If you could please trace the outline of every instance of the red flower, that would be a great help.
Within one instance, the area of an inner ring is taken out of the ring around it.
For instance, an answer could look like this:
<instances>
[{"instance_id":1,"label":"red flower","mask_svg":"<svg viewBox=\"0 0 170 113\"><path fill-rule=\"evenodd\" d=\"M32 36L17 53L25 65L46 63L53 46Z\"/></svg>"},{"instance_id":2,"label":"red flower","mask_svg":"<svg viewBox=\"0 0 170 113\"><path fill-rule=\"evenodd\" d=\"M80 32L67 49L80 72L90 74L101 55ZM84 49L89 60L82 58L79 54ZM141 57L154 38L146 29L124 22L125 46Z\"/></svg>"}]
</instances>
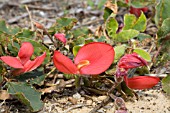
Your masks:
<instances>
[{"instance_id":1,"label":"red flower","mask_svg":"<svg viewBox=\"0 0 170 113\"><path fill-rule=\"evenodd\" d=\"M132 14L136 15L138 18L140 15L142 10L144 13L148 12L148 8L147 7L139 8L135 8L131 6L129 12ZM128 1L130 0L125 0L126 3L130 2Z\"/></svg>"},{"instance_id":2,"label":"red flower","mask_svg":"<svg viewBox=\"0 0 170 113\"><path fill-rule=\"evenodd\" d=\"M54 64L58 70L64 73L71 74L73 74L96 75L101 73L108 69L109 67L112 63L113 62L115 53L113 47L107 44L99 42L95 42L84 45L78 52L77 55L74 60L74 63L67 57L60 53L61 52L55 51L54 53L53 60Z\"/></svg>"},{"instance_id":3,"label":"red flower","mask_svg":"<svg viewBox=\"0 0 170 113\"><path fill-rule=\"evenodd\" d=\"M65 44L66 44L67 40L65 36L65 34L61 33L58 33L54 34L55 39L56 38Z\"/></svg>"},{"instance_id":4,"label":"red flower","mask_svg":"<svg viewBox=\"0 0 170 113\"><path fill-rule=\"evenodd\" d=\"M157 84L160 80L158 77L144 76L136 76L131 78L127 78L127 76L124 76L124 80L125 80L127 86L132 89L139 89L139 90L151 88Z\"/></svg>"},{"instance_id":5,"label":"red flower","mask_svg":"<svg viewBox=\"0 0 170 113\"><path fill-rule=\"evenodd\" d=\"M4 56L0 57L0 61L1 60L7 64L8 65L14 68L16 68L12 73L13 75L17 75L27 72L31 71L35 69L39 66L41 65L44 60L46 56L46 53L42 54L42 55L37 57L37 58L32 61L30 59L33 53L34 49L31 43L27 42L23 42L25 43L22 43L21 47L18 53L18 57L6 56Z\"/></svg>"},{"instance_id":6,"label":"red flower","mask_svg":"<svg viewBox=\"0 0 170 113\"><path fill-rule=\"evenodd\" d=\"M147 64L147 62L137 54L135 53L131 53L133 54L128 54L122 57L119 62L118 64L118 68L116 72L116 77L118 78L124 76L124 81L125 81L127 86L132 89L146 89L151 88L156 85L159 81L160 79L158 77L142 76L137 76L130 78L127 77L127 73L129 69L136 68L142 66L146 66Z\"/></svg>"},{"instance_id":7,"label":"red flower","mask_svg":"<svg viewBox=\"0 0 170 113\"><path fill-rule=\"evenodd\" d=\"M118 64L119 69L120 68L124 68L126 70L133 68L136 68L142 66L146 66L147 64L147 62L136 53L131 53L133 54L127 54L121 58Z\"/></svg>"},{"instance_id":8,"label":"red flower","mask_svg":"<svg viewBox=\"0 0 170 113\"><path fill-rule=\"evenodd\" d=\"M148 8L147 7L141 8L135 8L131 6L129 12L132 14L136 15L138 18L141 14L141 11L145 13L148 12Z\"/></svg>"}]
</instances>

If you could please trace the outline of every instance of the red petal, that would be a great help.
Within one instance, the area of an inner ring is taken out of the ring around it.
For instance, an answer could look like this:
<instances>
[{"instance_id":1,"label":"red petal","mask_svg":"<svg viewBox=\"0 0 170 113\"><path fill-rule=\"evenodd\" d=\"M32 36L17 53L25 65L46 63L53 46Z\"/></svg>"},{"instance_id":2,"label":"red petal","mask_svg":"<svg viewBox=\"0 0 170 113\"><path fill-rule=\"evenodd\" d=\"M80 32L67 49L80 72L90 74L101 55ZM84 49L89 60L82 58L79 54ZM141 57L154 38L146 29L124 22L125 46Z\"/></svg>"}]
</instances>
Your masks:
<instances>
[{"instance_id":1,"label":"red petal","mask_svg":"<svg viewBox=\"0 0 170 113\"><path fill-rule=\"evenodd\" d=\"M53 36L56 38L65 44L66 44L67 39L65 38L65 34L61 33L57 33Z\"/></svg>"},{"instance_id":2,"label":"red petal","mask_svg":"<svg viewBox=\"0 0 170 113\"><path fill-rule=\"evenodd\" d=\"M24 68L24 72L26 72L31 71L35 69L42 64L46 56L46 53L42 54L42 55L37 57L37 58L32 61L30 60L25 63Z\"/></svg>"},{"instance_id":3,"label":"red petal","mask_svg":"<svg viewBox=\"0 0 170 113\"><path fill-rule=\"evenodd\" d=\"M95 42L88 44L84 46L79 50L75 59L75 64L78 65L81 61L86 60L90 61L89 62L89 65L84 66L80 69L80 73L83 74L88 74L86 75L90 74L93 75L102 73L103 72L109 68L109 67L112 63L113 62L115 53L113 47L108 44L99 42Z\"/></svg>"},{"instance_id":4,"label":"red petal","mask_svg":"<svg viewBox=\"0 0 170 113\"><path fill-rule=\"evenodd\" d=\"M147 7L141 8L135 8L131 6L130 9L129 13L130 12L132 14L136 15L138 18L143 10L144 14L145 13L149 10L148 9Z\"/></svg>"},{"instance_id":5,"label":"red petal","mask_svg":"<svg viewBox=\"0 0 170 113\"><path fill-rule=\"evenodd\" d=\"M55 67L60 71L64 73L71 74L79 74L77 73L78 71L78 70L76 66L70 59L59 52L57 51L54 52L53 60Z\"/></svg>"},{"instance_id":6,"label":"red petal","mask_svg":"<svg viewBox=\"0 0 170 113\"><path fill-rule=\"evenodd\" d=\"M147 65L147 62L137 54L135 53L131 53L133 54L127 54L122 57L119 62L118 65L119 68L123 68L127 70L127 69L136 68L142 66L146 65L145 66Z\"/></svg>"},{"instance_id":7,"label":"red petal","mask_svg":"<svg viewBox=\"0 0 170 113\"><path fill-rule=\"evenodd\" d=\"M127 78L125 75L125 81L128 87L132 89L141 89L139 90L151 88L157 84L160 80L158 77L142 76L136 76L132 78Z\"/></svg>"},{"instance_id":8,"label":"red petal","mask_svg":"<svg viewBox=\"0 0 170 113\"><path fill-rule=\"evenodd\" d=\"M29 42L25 42L23 43L22 43L21 47L18 53L18 55L22 63L23 64L24 64L29 60L30 60L31 55L32 56L34 49L31 43Z\"/></svg>"},{"instance_id":9,"label":"red petal","mask_svg":"<svg viewBox=\"0 0 170 113\"><path fill-rule=\"evenodd\" d=\"M18 58L9 56L3 56L1 57L0 58L0 59L8 65L14 68L24 68L22 64Z\"/></svg>"}]
</instances>

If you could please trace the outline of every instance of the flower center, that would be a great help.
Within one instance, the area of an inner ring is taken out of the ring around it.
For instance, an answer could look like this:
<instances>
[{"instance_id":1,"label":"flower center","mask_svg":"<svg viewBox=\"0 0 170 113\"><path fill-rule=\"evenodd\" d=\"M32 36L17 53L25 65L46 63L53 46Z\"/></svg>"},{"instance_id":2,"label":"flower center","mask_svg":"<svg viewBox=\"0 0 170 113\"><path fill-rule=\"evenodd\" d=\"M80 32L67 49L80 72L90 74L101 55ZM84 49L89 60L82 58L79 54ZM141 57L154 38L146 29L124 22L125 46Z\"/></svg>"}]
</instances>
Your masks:
<instances>
[{"instance_id":1,"label":"flower center","mask_svg":"<svg viewBox=\"0 0 170 113\"><path fill-rule=\"evenodd\" d=\"M79 69L90 64L91 63L87 60L84 60L80 61L77 65L78 70Z\"/></svg>"}]
</instances>

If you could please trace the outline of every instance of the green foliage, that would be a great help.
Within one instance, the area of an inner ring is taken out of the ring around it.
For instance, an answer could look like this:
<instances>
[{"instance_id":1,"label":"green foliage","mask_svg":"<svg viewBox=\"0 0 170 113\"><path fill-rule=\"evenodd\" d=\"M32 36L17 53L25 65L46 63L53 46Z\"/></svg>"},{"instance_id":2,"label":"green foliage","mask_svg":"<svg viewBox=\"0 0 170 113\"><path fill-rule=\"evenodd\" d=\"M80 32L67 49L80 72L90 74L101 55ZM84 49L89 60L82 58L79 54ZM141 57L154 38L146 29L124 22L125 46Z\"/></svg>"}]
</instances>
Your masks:
<instances>
[{"instance_id":1,"label":"green foliage","mask_svg":"<svg viewBox=\"0 0 170 113\"><path fill-rule=\"evenodd\" d=\"M43 84L46 76L47 75L42 72L44 71L30 71L32 72L25 73L21 75L16 77L17 80L19 80L19 82L25 82L31 84L36 84L40 86Z\"/></svg>"},{"instance_id":2,"label":"green foliage","mask_svg":"<svg viewBox=\"0 0 170 113\"><path fill-rule=\"evenodd\" d=\"M140 8L150 5L150 4L154 4L156 0L128 0L130 1L130 5L136 8Z\"/></svg>"},{"instance_id":3,"label":"green foliage","mask_svg":"<svg viewBox=\"0 0 170 113\"><path fill-rule=\"evenodd\" d=\"M0 79L0 83L2 83L4 78L1 74ZM1 73L1 72L0 71L0 73Z\"/></svg>"},{"instance_id":4,"label":"green foliage","mask_svg":"<svg viewBox=\"0 0 170 113\"><path fill-rule=\"evenodd\" d=\"M110 18L106 24L106 30L108 31L108 35L111 36L115 34L116 34L116 32L118 28L118 24L115 18L111 17L113 18Z\"/></svg>"},{"instance_id":5,"label":"green foliage","mask_svg":"<svg viewBox=\"0 0 170 113\"><path fill-rule=\"evenodd\" d=\"M130 30L123 30L119 33L114 36L114 34L112 38L112 39L116 41L117 42L126 42L130 39L134 38L134 37L138 36L139 32L139 31L132 29L128 29Z\"/></svg>"},{"instance_id":6,"label":"green foliage","mask_svg":"<svg viewBox=\"0 0 170 113\"><path fill-rule=\"evenodd\" d=\"M149 35L144 33L139 33L139 35L137 37L139 41L141 41L147 38L153 38Z\"/></svg>"},{"instance_id":7,"label":"green foliage","mask_svg":"<svg viewBox=\"0 0 170 113\"><path fill-rule=\"evenodd\" d=\"M43 106L43 104L41 100L40 101L41 95L41 93L34 89L33 86L26 84L28 83L24 83L18 82L19 83L12 82L8 82L6 86L7 86L8 90L8 93L12 95L17 96L15 97L27 106L29 107L32 112L35 112L40 110Z\"/></svg>"},{"instance_id":8,"label":"green foliage","mask_svg":"<svg viewBox=\"0 0 170 113\"><path fill-rule=\"evenodd\" d=\"M73 49L73 55L76 56L78 52L81 47L82 46L74 46Z\"/></svg>"},{"instance_id":9,"label":"green foliage","mask_svg":"<svg viewBox=\"0 0 170 113\"><path fill-rule=\"evenodd\" d=\"M59 32L71 30L73 27L77 22L78 21L74 18L66 18L62 17L64 18L60 18L56 20L56 24L55 22L52 27L49 27L51 28L47 31L52 35L53 35L58 31Z\"/></svg>"},{"instance_id":10,"label":"green foliage","mask_svg":"<svg viewBox=\"0 0 170 113\"><path fill-rule=\"evenodd\" d=\"M162 54L163 54L165 58L164 59L165 61L170 59L170 50L169 46L170 42L169 36L170 30L170 18L168 18L164 20L161 27L159 28L157 34L159 39L158 42L159 45L162 46Z\"/></svg>"},{"instance_id":11,"label":"green foliage","mask_svg":"<svg viewBox=\"0 0 170 113\"><path fill-rule=\"evenodd\" d=\"M112 14L113 11L110 9L106 7L105 6L104 13L103 17L105 21L106 21L108 17Z\"/></svg>"},{"instance_id":12,"label":"green foliage","mask_svg":"<svg viewBox=\"0 0 170 113\"><path fill-rule=\"evenodd\" d=\"M115 62L117 62L124 54L125 53L126 45L119 45L121 46L116 46L114 47L115 53L114 63Z\"/></svg>"},{"instance_id":13,"label":"green foliage","mask_svg":"<svg viewBox=\"0 0 170 113\"><path fill-rule=\"evenodd\" d=\"M80 36L84 36L89 34L90 33L88 28L87 27L83 27L83 28L76 29L72 31L73 36L76 38Z\"/></svg>"},{"instance_id":14,"label":"green foliage","mask_svg":"<svg viewBox=\"0 0 170 113\"><path fill-rule=\"evenodd\" d=\"M117 34L118 24L115 18L114 17L110 17L106 24L106 29L108 33L109 36L116 42L126 42L130 39L138 36L140 32L144 32L146 28L146 25L147 21L145 16L142 12L140 16L137 20L136 17L134 15L130 14L126 14L124 18L124 26L122 30L123 31L121 31L118 33Z\"/></svg>"},{"instance_id":15,"label":"green foliage","mask_svg":"<svg viewBox=\"0 0 170 113\"><path fill-rule=\"evenodd\" d=\"M158 2L155 8L156 8L155 21L155 22L158 27L161 26L162 22L167 18L170 18L170 12L169 14L170 10L170 6L169 8L170 4L169 0L158 0Z\"/></svg>"},{"instance_id":16,"label":"green foliage","mask_svg":"<svg viewBox=\"0 0 170 113\"><path fill-rule=\"evenodd\" d=\"M157 34L159 39L165 38L170 32L170 18L168 18L164 20L161 26L158 30Z\"/></svg>"},{"instance_id":17,"label":"green foliage","mask_svg":"<svg viewBox=\"0 0 170 113\"><path fill-rule=\"evenodd\" d=\"M124 25L123 30L134 29L139 31L144 32L146 28L147 20L144 14L142 12L140 16L137 20L136 17L137 16L130 14L125 14L124 19Z\"/></svg>"},{"instance_id":18,"label":"green foliage","mask_svg":"<svg viewBox=\"0 0 170 113\"><path fill-rule=\"evenodd\" d=\"M169 95L170 95L170 89L169 91L170 87L170 75L168 75L168 76L162 79L162 86L164 91Z\"/></svg>"},{"instance_id":19,"label":"green foliage","mask_svg":"<svg viewBox=\"0 0 170 113\"><path fill-rule=\"evenodd\" d=\"M151 57L149 53L142 49L136 49L138 48L134 49L133 53L134 52L136 52L138 54L147 61L150 62L151 61Z\"/></svg>"}]
</instances>

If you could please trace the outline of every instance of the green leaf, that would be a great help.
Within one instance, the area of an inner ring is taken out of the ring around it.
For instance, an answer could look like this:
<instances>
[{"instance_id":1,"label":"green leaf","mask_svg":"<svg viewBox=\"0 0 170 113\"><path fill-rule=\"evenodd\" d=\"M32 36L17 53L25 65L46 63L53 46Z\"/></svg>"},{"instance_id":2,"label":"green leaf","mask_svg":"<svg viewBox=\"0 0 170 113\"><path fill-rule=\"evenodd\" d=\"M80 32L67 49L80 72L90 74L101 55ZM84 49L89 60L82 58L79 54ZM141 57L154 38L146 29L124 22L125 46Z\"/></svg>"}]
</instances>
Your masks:
<instances>
[{"instance_id":1,"label":"green leaf","mask_svg":"<svg viewBox=\"0 0 170 113\"><path fill-rule=\"evenodd\" d=\"M0 31L9 35L13 35L19 32L20 30L20 28L18 27L13 28L11 27L7 27L6 22L4 20L0 20Z\"/></svg>"},{"instance_id":2,"label":"green leaf","mask_svg":"<svg viewBox=\"0 0 170 113\"><path fill-rule=\"evenodd\" d=\"M141 41L147 38L153 38L149 35L144 33L139 33L139 35L137 37L139 41Z\"/></svg>"},{"instance_id":3,"label":"green leaf","mask_svg":"<svg viewBox=\"0 0 170 113\"><path fill-rule=\"evenodd\" d=\"M82 46L74 46L73 49L73 55L76 56L78 52L81 47Z\"/></svg>"},{"instance_id":4,"label":"green leaf","mask_svg":"<svg viewBox=\"0 0 170 113\"><path fill-rule=\"evenodd\" d=\"M147 22L146 16L145 16L142 12L140 16L137 20L136 17L134 15L130 14L126 14L124 17L124 25L123 30L134 29L139 31L144 32L146 28Z\"/></svg>"},{"instance_id":5,"label":"green leaf","mask_svg":"<svg viewBox=\"0 0 170 113\"><path fill-rule=\"evenodd\" d=\"M52 27L49 27L51 28L47 31L52 35L54 35L57 31L60 32L64 30L68 31L69 29L70 31L77 22L77 19L73 18L68 18L62 17L64 18L60 18L56 20L56 24L55 22Z\"/></svg>"},{"instance_id":6,"label":"green leaf","mask_svg":"<svg viewBox=\"0 0 170 113\"><path fill-rule=\"evenodd\" d=\"M24 82L28 83L29 82L31 84L36 84L40 86L43 84L46 76L43 72L44 71L30 71L32 72L25 73L21 75L16 77L16 79L20 81L20 82Z\"/></svg>"},{"instance_id":7,"label":"green leaf","mask_svg":"<svg viewBox=\"0 0 170 113\"><path fill-rule=\"evenodd\" d=\"M170 33L170 18L168 18L164 20L161 27L159 28L157 34L159 39L160 38L164 38L166 35Z\"/></svg>"},{"instance_id":8,"label":"green leaf","mask_svg":"<svg viewBox=\"0 0 170 113\"><path fill-rule=\"evenodd\" d=\"M136 22L133 27L133 29L143 32L145 31L147 23L147 21L146 17L143 13L143 11L140 16Z\"/></svg>"},{"instance_id":9,"label":"green leaf","mask_svg":"<svg viewBox=\"0 0 170 113\"><path fill-rule=\"evenodd\" d=\"M103 14L104 21L106 21L110 15L111 15L113 11L110 9L106 7L105 6L104 12L104 16Z\"/></svg>"},{"instance_id":10,"label":"green leaf","mask_svg":"<svg viewBox=\"0 0 170 113\"><path fill-rule=\"evenodd\" d=\"M136 52L138 54L144 59L149 62L151 61L151 57L149 53L142 49L134 49L133 53L134 52Z\"/></svg>"},{"instance_id":11,"label":"green leaf","mask_svg":"<svg viewBox=\"0 0 170 113\"><path fill-rule=\"evenodd\" d=\"M156 0L128 0L131 2L130 5L136 8L141 8L155 3Z\"/></svg>"},{"instance_id":12,"label":"green leaf","mask_svg":"<svg viewBox=\"0 0 170 113\"><path fill-rule=\"evenodd\" d=\"M3 82L4 78L4 77L0 75L0 84ZM0 74L1 74L1 73L0 72Z\"/></svg>"},{"instance_id":13,"label":"green leaf","mask_svg":"<svg viewBox=\"0 0 170 113\"><path fill-rule=\"evenodd\" d=\"M170 75L168 75L168 76L162 79L162 86L164 91L169 95L170 95Z\"/></svg>"},{"instance_id":14,"label":"green leaf","mask_svg":"<svg viewBox=\"0 0 170 113\"><path fill-rule=\"evenodd\" d=\"M116 63L121 57L122 56L124 55L126 47L126 45L119 45L121 46L116 46L114 47L115 53L114 63Z\"/></svg>"},{"instance_id":15,"label":"green leaf","mask_svg":"<svg viewBox=\"0 0 170 113\"><path fill-rule=\"evenodd\" d=\"M74 42L75 45L78 45L85 44L85 38L80 36L81 37L77 37L77 38Z\"/></svg>"},{"instance_id":16,"label":"green leaf","mask_svg":"<svg viewBox=\"0 0 170 113\"><path fill-rule=\"evenodd\" d=\"M106 25L106 29L108 33L109 36L111 36L116 33L116 32L118 28L118 24L115 18L111 18L107 21Z\"/></svg>"},{"instance_id":17,"label":"green leaf","mask_svg":"<svg viewBox=\"0 0 170 113\"><path fill-rule=\"evenodd\" d=\"M90 33L88 28L86 27L82 27L84 28L80 28L72 31L74 37L76 38L80 36L88 35Z\"/></svg>"},{"instance_id":18,"label":"green leaf","mask_svg":"<svg viewBox=\"0 0 170 113\"><path fill-rule=\"evenodd\" d=\"M170 10L170 6L169 8L170 4L169 0L159 0L155 8L156 9L155 18L155 22L158 27L161 26L162 22L167 18L170 18L170 12L169 14Z\"/></svg>"},{"instance_id":19,"label":"green leaf","mask_svg":"<svg viewBox=\"0 0 170 113\"><path fill-rule=\"evenodd\" d=\"M34 32L28 29L23 29L15 35L17 38L24 38L22 37L27 38L33 39L34 37Z\"/></svg>"},{"instance_id":20,"label":"green leaf","mask_svg":"<svg viewBox=\"0 0 170 113\"><path fill-rule=\"evenodd\" d=\"M136 16L132 14L125 14L124 19L124 25L123 30L127 30L133 28L134 25L136 21Z\"/></svg>"},{"instance_id":21,"label":"green leaf","mask_svg":"<svg viewBox=\"0 0 170 113\"><path fill-rule=\"evenodd\" d=\"M33 86L29 85L25 83L18 83L12 82L8 82L7 85L8 89L7 89L9 94L14 95L16 96L18 100L19 100L27 106L29 107L32 112L35 112L40 110L43 106L43 104L41 100L40 101L41 95L41 93L34 89Z\"/></svg>"},{"instance_id":22,"label":"green leaf","mask_svg":"<svg viewBox=\"0 0 170 113\"><path fill-rule=\"evenodd\" d=\"M0 31L5 32L3 33L8 33L8 29L4 20L0 20Z\"/></svg>"},{"instance_id":23,"label":"green leaf","mask_svg":"<svg viewBox=\"0 0 170 113\"><path fill-rule=\"evenodd\" d=\"M134 38L134 37L138 36L139 32L139 31L131 29L127 30L124 30L122 31L118 34L112 36L113 40L117 42L126 42L130 39Z\"/></svg>"}]
</instances>

